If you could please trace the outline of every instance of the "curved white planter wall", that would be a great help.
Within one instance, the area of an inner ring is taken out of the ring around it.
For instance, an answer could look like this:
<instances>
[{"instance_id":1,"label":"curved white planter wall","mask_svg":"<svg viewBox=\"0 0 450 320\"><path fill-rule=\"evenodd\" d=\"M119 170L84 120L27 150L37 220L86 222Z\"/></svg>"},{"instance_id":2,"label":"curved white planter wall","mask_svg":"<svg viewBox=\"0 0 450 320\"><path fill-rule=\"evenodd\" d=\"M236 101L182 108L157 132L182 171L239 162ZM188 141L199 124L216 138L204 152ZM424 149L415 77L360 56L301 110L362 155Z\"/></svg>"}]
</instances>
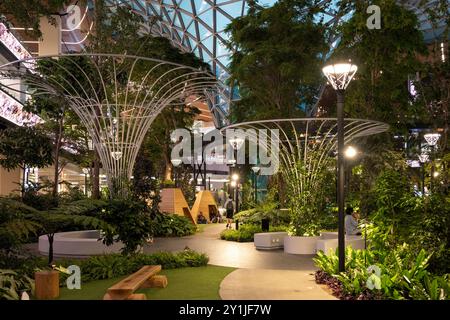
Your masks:
<instances>
[{"instance_id":1,"label":"curved white planter wall","mask_svg":"<svg viewBox=\"0 0 450 320\"><path fill-rule=\"evenodd\" d=\"M284 239L284 252L291 254L316 254L316 249L317 241L321 238L318 236L310 237L290 236L286 236Z\"/></svg>"},{"instance_id":2,"label":"curved white planter wall","mask_svg":"<svg viewBox=\"0 0 450 320\"><path fill-rule=\"evenodd\" d=\"M86 230L84 231L77 231L56 233L54 236L53 249L53 253L55 257L83 257L113 253L118 253L123 247L123 243L119 242L115 243L110 246L107 246L98 240L100 237L100 230ZM41 254L47 255L49 248L48 239L46 235L44 235L39 237L38 249Z\"/></svg>"}]
</instances>

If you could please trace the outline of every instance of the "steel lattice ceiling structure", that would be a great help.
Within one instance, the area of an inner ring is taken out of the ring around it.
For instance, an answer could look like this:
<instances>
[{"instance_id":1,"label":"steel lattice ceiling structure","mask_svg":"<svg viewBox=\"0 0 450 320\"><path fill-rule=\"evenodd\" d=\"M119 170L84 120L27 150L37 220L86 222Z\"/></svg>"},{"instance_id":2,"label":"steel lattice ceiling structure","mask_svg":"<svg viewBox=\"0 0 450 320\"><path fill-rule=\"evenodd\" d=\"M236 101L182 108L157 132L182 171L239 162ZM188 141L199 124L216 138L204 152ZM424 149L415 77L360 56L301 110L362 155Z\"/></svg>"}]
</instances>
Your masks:
<instances>
[{"instance_id":1,"label":"steel lattice ceiling structure","mask_svg":"<svg viewBox=\"0 0 450 320\"><path fill-rule=\"evenodd\" d=\"M174 45L185 51L193 52L204 61L210 64L217 78L224 84L229 76L227 66L229 62L231 53L225 45L229 37L224 31L225 27L234 19L246 14L248 7L248 0L106 0L110 6L123 5L131 6L134 11L146 19L147 23L144 27L146 31L152 34L169 38ZM215 115L216 126L221 127L226 124L226 119L230 103L239 98L237 91L223 84L221 95L210 96L210 102L211 112ZM339 19L336 6L337 0L324 0L319 3L323 9L318 18L333 27L338 23ZM258 4L269 6L274 4L277 0L260 0ZM329 40L330 44L334 43L336 39L333 34Z\"/></svg>"}]
</instances>

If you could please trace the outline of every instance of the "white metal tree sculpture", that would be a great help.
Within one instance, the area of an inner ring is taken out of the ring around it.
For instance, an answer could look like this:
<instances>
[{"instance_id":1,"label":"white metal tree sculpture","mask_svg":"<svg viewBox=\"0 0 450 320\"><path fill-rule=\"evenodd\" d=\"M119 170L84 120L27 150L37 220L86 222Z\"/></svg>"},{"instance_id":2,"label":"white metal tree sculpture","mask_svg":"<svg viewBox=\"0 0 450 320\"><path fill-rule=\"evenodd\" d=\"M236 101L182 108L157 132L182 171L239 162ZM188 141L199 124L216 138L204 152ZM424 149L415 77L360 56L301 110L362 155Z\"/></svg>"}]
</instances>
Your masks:
<instances>
[{"instance_id":1,"label":"white metal tree sculpture","mask_svg":"<svg viewBox=\"0 0 450 320\"><path fill-rule=\"evenodd\" d=\"M222 133L229 129L254 129L245 131L249 140L256 141L255 137L251 137L252 134L258 134L258 129L278 129L280 142L279 145L279 154L275 153L271 154L275 161L279 161L281 173L295 191L296 194L300 194L308 189L317 187L317 179L319 172L331 164L334 160L337 143L337 122L336 118L299 118L295 119L282 119L264 120L240 123L228 126L222 129ZM344 119L345 137L345 144L348 144L356 139L384 132L388 130L389 126L384 123L376 121L359 119L348 119ZM265 147L270 148L271 144L263 145L259 143L259 147Z\"/></svg>"},{"instance_id":2,"label":"white metal tree sculpture","mask_svg":"<svg viewBox=\"0 0 450 320\"><path fill-rule=\"evenodd\" d=\"M336 157L337 141L337 118L299 118L297 119L279 119L248 122L231 125L221 130L225 133L227 129L243 129L244 134L243 138L253 142L258 140L254 135L258 135L260 129L270 130L278 129L279 143L258 144L259 148L264 148L274 161L278 161L283 181L290 196L289 200L291 209L291 222L295 229L298 236L306 234L313 235L319 231L318 216L323 215L320 208L320 194L324 194L324 184L331 184L332 174L329 170L334 170L334 162ZM356 139L383 132L389 129L389 125L376 121L357 119L344 119L345 135L345 144L348 144ZM270 150L271 146L276 146L276 150Z\"/></svg>"},{"instance_id":3,"label":"white metal tree sculpture","mask_svg":"<svg viewBox=\"0 0 450 320\"><path fill-rule=\"evenodd\" d=\"M170 105L184 106L186 98L193 96L204 96L206 91L214 90L216 83L215 77L207 71L155 59L123 55L99 54L69 54L67 55L40 57L35 59L37 68L33 73L19 66L27 60L18 61L0 67L0 78L9 78L6 90L23 91L10 79L19 79L24 80L33 97L45 96L62 99L79 117L91 136L94 146L100 157L112 194L121 195L126 193L128 180L131 178L136 157L145 135L153 121L164 108Z\"/></svg>"}]
</instances>

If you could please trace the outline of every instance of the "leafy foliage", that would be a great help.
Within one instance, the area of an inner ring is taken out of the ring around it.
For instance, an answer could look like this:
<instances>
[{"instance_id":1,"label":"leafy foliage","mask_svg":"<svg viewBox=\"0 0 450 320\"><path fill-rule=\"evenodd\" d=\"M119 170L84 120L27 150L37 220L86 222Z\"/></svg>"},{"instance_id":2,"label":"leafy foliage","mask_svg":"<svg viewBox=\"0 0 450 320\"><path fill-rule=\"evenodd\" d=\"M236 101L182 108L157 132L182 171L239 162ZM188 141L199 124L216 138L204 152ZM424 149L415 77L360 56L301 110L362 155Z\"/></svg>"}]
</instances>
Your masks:
<instances>
[{"instance_id":1,"label":"leafy foliage","mask_svg":"<svg viewBox=\"0 0 450 320\"><path fill-rule=\"evenodd\" d=\"M189 220L185 217L180 216L175 214L165 214L157 213L153 219L154 227L154 236L159 237L167 237L174 236L179 237L191 235L195 233L196 228L194 224Z\"/></svg>"},{"instance_id":2,"label":"leafy foliage","mask_svg":"<svg viewBox=\"0 0 450 320\"><path fill-rule=\"evenodd\" d=\"M46 17L53 23L55 22L54 15L59 13L64 4L68 4L72 2L68 0L53 0L49 1L35 0L20 1L12 0L3 0L0 4L0 13L7 15L12 15L19 25L24 27L27 33L40 37L42 34L40 28L40 17Z\"/></svg>"},{"instance_id":3,"label":"leafy foliage","mask_svg":"<svg viewBox=\"0 0 450 320\"><path fill-rule=\"evenodd\" d=\"M34 293L34 282L31 278L26 275L20 275L19 273L12 270L8 270L0 269L0 300L20 300L20 295L22 291L26 291L32 294Z\"/></svg>"},{"instance_id":4,"label":"leafy foliage","mask_svg":"<svg viewBox=\"0 0 450 320\"><path fill-rule=\"evenodd\" d=\"M163 269L170 269L188 267L197 267L207 265L209 259L206 255L187 249L177 253L165 252L159 252L151 254L135 254L128 256L117 254L113 254L91 257L85 260L64 260L58 261L58 264L67 266L73 264L80 266L83 283L94 280L107 279L130 274L135 272L145 265L161 265ZM66 280L61 276L61 284Z\"/></svg>"},{"instance_id":5,"label":"leafy foliage","mask_svg":"<svg viewBox=\"0 0 450 320\"><path fill-rule=\"evenodd\" d=\"M359 250L346 249L346 273L338 273L338 258L336 253L332 253L328 256L321 252L314 259L315 263L323 272L336 278L342 286L341 298L356 298L364 296L371 291L376 296L380 296L386 299L418 299L435 300L450 299L450 284L448 276L434 276L427 269L430 257L423 248L417 253L413 251L406 244L390 252L383 251ZM380 269L380 274L373 273L373 265ZM367 281L374 281L376 287L371 289Z\"/></svg>"},{"instance_id":6,"label":"leafy foliage","mask_svg":"<svg viewBox=\"0 0 450 320\"><path fill-rule=\"evenodd\" d=\"M104 241L108 245L118 241L124 242L125 247L121 250L125 254L129 254L133 253L149 239L153 233L153 229L150 210L145 202L128 199L113 199L103 214L102 219L114 228L105 231Z\"/></svg>"},{"instance_id":7,"label":"leafy foliage","mask_svg":"<svg viewBox=\"0 0 450 320\"><path fill-rule=\"evenodd\" d=\"M222 240L242 242L252 242L254 239L254 234L262 232L261 225L245 224L240 226L238 230L231 229L222 231L220 235ZM269 232L286 231L288 227L284 226L269 226Z\"/></svg>"},{"instance_id":8,"label":"leafy foliage","mask_svg":"<svg viewBox=\"0 0 450 320\"><path fill-rule=\"evenodd\" d=\"M228 45L234 52L230 65L231 77L230 83L236 82L240 90L241 100L234 106L233 115L236 121L286 117L293 117L302 113L300 106L304 107L312 103L319 83L320 76L321 54L327 50L324 38L324 29L321 22L315 22L314 15L318 9L314 4L315 1L303 0L280 0L270 7L261 7L253 1L247 15L233 20L226 30L230 35L230 40Z\"/></svg>"},{"instance_id":9,"label":"leafy foliage","mask_svg":"<svg viewBox=\"0 0 450 320\"><path fill-rule=\"evenodd\" d=\"M27 240L31 235L36 234L40 225L38 223L28 220L27 217L31 214L36 214L38 211L33 208L26 205L21 202L6 198L0 198L0 249L10 250L16 248Z\"/></svg>"},{"instance_id":10,"label":"leafy foliage","mask_svg":"<svg viewBox=\"0 0 450 320\"><path fill-rule=\"evenodd\" d=\"M42 168L52 164L52 149L50 139L39 130L33 127L19 126L18 127L10 128L0 131L0 152L4 157L0 159L0 165L8 170L17 168L19 167L23 169L25 166Z\"/></svg>"},{"instance_id":11,"label":"leafy foliage","mask_svg":"<svg viewBox=\"0 0 450 320\"><path fill-rule=\"evenodd\" d=\"M366 11L369 1L352 1L346 0L341 3L343 12L353 12L352 17L343 23L338 31L341 35L341 41L333 56L336 60L351 57L353 63L358 64L358 80L351 83L346 95L345 111L349 115L359 118L368 118L387 122L394 125L398 129L417 124L424 111L423 105L420 109L412 105L413 99L406 84L410 75L416 74L420 69L421 64L417 57L421 54L427 53L422 33L419 28L418 19L414 13L394 0L380 0L370 1L370 4L378 5L382 11L381 20L382 33L367 28L367 16Z\"/></svg>"}]
</instances>

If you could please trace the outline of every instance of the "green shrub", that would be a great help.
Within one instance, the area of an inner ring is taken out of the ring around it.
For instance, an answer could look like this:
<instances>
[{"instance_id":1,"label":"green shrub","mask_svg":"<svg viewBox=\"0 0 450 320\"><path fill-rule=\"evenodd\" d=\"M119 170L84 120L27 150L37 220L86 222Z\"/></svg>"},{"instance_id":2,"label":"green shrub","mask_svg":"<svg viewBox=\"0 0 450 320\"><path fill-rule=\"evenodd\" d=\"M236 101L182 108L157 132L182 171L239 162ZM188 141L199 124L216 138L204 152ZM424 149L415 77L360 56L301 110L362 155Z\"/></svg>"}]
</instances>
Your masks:
<instances>
[{"instance_id":1,"label":"green shrub","mask_svg":"<svg viewBox=\"0 0 450 320\"><path fill-rule=\"evenodd\" d=\"M107 209L108 203L102 200L86 199L82 199L84 200L79 200L64 204L52 210L52 212L58 212L58 213L62 212L68 214L80 215L91 216L99 217L101 214L103 209Z\"/></svg>"},{"instance_id":2,"label":"green shrub","mask_svg":"<svg viewBox=\"0 0 450 320\"><path fill-rule=\"evenodd\" d=\"M159 237L169 237L174 236L179 237L186 236L194 234L196 230L196 226L189 220L185 217L173 214L165 214L157 213L153 219L154 225L154 236Z\"/></svg>"},{"instance_id":3,"label":"green shrub","mask_svg":"<svg viewBox=\"0 0 450 320\"><path fill-rule=\"evenodd\" d=\"M27 219L28 215L37 213L37 210L16 200L9 198L0 198L0 249L10 250L16 248L21 244L26 242L29 238L37 232L39 225L36 223Z\"/></svg>"},{"instance_id":4,"label":"green shrub","mask_svg":"<svg viewBox=\"0 0 450 320\"><path fill-rule=\"evenodd\" d=\"M346 248L346 270L343 274L338 272L338 258L336 253L333 253L328 256L320 252L314 260L317 267L328 274L338 279L342 285L345 294L356 298L365 292L372 290L376 295L380 295L385 299L425 299L429 300L442 299L450 299L450 287L448 275L440 276L432 275L427 269L430 257L423 249L418 253L411 251L407 245L403 245L397 249L390 252L385 252L366 250L353 250L350 248ZM375 288L368 288L368 281L376 284ZM379 274L372 272L378 267Z\"/></svg>"},{"instance_id":5,"label":"green shrub","mask_svg":"<svg viewBox=\"0 0 450 320\"><path fill-rule=\"evenodd\" d=\"M261 225L245 224L239 227L239 230L227 229L221 232L220 236L222 240L230 241L245 242L252 242L254 239L254 234L262 232ZM269 229L270 232L284 231L288 230L286 226L271 226Z\"/></svg>"},{"instance_id":6,"label":"green shrub","mask_svg":"<svg viewBox=\"0 0 450 320\"><path fill-rule=\"evenodd\" d=\"M20 300L20 296L22 291L26 291L34 295L34 281L29 277L18 272L12 270L8 270L0 269L0 300Z\"/></svg>"},{"instance_id":7,"label":"green shrub","mask_svg":"<svg viewBox=\"0 0 450 320\"><path fill-rule=\"evenodd\" d=\"M264 205L266 206L259 206L256 208L242 211L238 213L234 216L234 219L246 224L260 224L262 219L269 219L271 225L277 226L288 225L290 220L289 213L289 209L278 209L273 206Z\"/></svg>"},{"instance_id":8,"label":"green shrub","mask_svg":"<svg viewBox=\"0 0 450 320\"><path fill-rule=\"evenodd\" d=\"M105 234L104 239L105 243L109 245L115 242L121 241L124 245L122 252L124 254L129 254L133 253L149 239L153 234L151 215L150 209L144 201L137 201L129 199L113 199L110 204L102 215L102 219L107 223L113 227L112 230L108 230Z\"/></svg>"},{"instance_id":9,"label":"green shrub","mask_svg":"<svg viewBox=\"0 0 450 320\"><path fill-rule=\"evenodd\" d=\"M65 259L57 261L56 266L62 265L66 267L72 264L80 266L83 283L94 280L108 279L127 275L135 272L145 265L161 265L163 269L171 269L187 267L193 267L206 266L209 260L205 254L198 253L192 250L185 250L177 253L167 252L159 252L151 254L136 254L128 256L124 256L119 254L113 254L98 256L94 256L84 260ZM61 273L60 282L63 286L67 276Z\"/></svg>"}]
</instances>

